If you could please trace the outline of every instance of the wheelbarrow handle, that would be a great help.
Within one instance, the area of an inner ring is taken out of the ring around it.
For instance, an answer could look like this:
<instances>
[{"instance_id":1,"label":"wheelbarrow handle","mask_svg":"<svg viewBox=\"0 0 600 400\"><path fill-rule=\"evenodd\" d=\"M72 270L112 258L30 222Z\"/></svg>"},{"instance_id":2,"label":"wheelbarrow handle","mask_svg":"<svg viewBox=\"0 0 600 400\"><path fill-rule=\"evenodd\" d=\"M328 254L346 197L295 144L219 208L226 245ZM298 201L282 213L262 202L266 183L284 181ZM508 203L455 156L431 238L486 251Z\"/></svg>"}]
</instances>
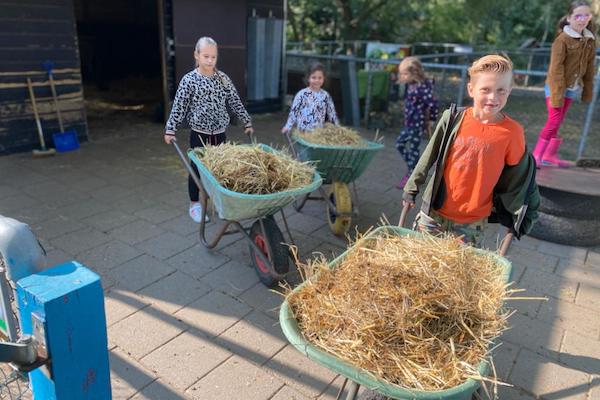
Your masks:
<instances>
[{"instance_id":1,"label":"wheelbarrow handle","mask_svg":"<svg viewBox=\"0 0 600 400\"><path fill-rule=\"evenodd\" d=\"M288 143L290 149L295 158L299 160L299 158L295 148L294 148L293 144L289 131L284 134L286 136Z\"/></svg>"},{"instance_id":2,"label":"wheelbarrow handle","mask_svg":"<svg viewBox=\"0 0 600 400\"><path fill-rule=\"evenodd\" d=\"M409 205L404 205L402 209L398 225L400 227L404 227L407 217L411 207L407 206Z\"/></svg>"},{"instance_id":3,"label":"wheelbarrow handle","mask_svg":"<svg viewBox=\"0 0 600 400\"><path fill-rule=\"evenodd\" d=\"M501 243L499 254L501 256L505 256L509 249L512 241L514 237L514 233L510 231L508 231Z\"/></svg>"},{"instance_id":4,"label":"wheelbarrow handle","mask_svg":"<svg viewBox=\"0 0 600 400\"><path fill-rule=\"evenodd\" d=\"M182 163L196 184L200 191L203 209L204 208L205 210L206 204L207 195L198 175L193 169L188 161L187 157L186 157L177 143L177 139L173 138L170 143L172 144L176 151Z\"/></svg>"}]
</instances>

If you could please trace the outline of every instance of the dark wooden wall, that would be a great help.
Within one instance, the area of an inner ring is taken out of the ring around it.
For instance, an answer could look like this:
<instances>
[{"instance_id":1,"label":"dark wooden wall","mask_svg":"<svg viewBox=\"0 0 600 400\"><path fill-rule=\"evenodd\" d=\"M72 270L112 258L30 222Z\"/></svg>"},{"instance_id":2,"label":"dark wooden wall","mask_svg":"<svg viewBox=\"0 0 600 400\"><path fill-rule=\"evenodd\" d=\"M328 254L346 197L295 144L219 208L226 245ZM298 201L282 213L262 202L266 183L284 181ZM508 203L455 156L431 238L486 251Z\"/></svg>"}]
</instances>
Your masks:
<instances>
[{"instance_id":1,"label":"dark wooden wall","mask_svg":"<svg viewBox=\"0 0 600 400\"><path fill-rule=\"evenodd\" d=\"M0 0L0 154L29 150L40 147L25 78L30 77L33 82L47 144L52 145L51 134L60 131L52 103L47 75L41 64L48 59L54 62L54 76L64 123L66 129L76 129L81 140L85 140L87 133L74 15L72 0Z\"/></svg>"}]
</instances>

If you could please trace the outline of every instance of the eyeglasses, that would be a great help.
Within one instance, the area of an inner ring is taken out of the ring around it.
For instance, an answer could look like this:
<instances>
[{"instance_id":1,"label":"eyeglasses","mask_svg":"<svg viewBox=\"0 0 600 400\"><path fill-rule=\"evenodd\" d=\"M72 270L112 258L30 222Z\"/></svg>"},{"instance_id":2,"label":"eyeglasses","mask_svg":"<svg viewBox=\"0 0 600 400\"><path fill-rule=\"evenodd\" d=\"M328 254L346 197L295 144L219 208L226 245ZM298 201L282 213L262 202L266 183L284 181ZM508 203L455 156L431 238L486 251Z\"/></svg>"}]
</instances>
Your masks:
<instances>
[{"instance_id":1,"label":"eyeglasses","mask_svg":"<svg viewBox=\"0 0 600 400\"><path fill-rule=\"evenodd\" d=\"M576 21L585 21L589 19L591 19L592 15L590 14L577 14L573 16L573 19Z\"/></svg>"}]
</instances>

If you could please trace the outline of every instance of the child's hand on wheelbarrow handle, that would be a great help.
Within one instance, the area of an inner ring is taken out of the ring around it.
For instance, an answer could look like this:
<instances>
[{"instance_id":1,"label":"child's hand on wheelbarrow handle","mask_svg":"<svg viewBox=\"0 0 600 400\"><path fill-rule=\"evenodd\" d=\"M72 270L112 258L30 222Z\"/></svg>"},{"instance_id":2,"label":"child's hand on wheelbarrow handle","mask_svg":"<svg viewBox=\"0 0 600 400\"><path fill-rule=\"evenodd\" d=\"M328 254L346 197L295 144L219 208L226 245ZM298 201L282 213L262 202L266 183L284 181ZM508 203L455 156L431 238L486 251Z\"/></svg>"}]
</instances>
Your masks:
<instances>
[{"instance_id":1,"label":"child's hand on wheelbarrow handle","mask_svg":"<svg viewBox=\"0 0 600 400\"><path fill-rule=\"evenodd\" d=\"M165 133L164 136L164 140L166 144L170 144L174 141L176 141L176 137L174 133Z\"/></svg>"}]
</instances>

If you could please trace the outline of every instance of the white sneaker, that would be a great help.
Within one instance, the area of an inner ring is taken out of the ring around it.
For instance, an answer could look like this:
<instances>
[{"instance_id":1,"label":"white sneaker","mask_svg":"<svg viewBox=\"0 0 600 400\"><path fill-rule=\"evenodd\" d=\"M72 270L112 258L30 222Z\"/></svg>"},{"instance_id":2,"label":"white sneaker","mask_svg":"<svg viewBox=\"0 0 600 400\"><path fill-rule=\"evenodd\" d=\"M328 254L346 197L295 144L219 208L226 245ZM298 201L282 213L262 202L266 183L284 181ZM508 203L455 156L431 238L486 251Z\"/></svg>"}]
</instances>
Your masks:
<instances>
[{"instance_id":1,"label":"white sneaker","mask_svg":"<svg viewBox=\"0 0 600 400\"><path fill-rule=\"evenodd\" d=\"M202 213L202 207L199 203L195 203L190 206L189 211L189 215L192 220L197 223L201 223ZM205 214L205 222L209 222L210 220L209 216Z\"/></svg>"}]
</instances>

